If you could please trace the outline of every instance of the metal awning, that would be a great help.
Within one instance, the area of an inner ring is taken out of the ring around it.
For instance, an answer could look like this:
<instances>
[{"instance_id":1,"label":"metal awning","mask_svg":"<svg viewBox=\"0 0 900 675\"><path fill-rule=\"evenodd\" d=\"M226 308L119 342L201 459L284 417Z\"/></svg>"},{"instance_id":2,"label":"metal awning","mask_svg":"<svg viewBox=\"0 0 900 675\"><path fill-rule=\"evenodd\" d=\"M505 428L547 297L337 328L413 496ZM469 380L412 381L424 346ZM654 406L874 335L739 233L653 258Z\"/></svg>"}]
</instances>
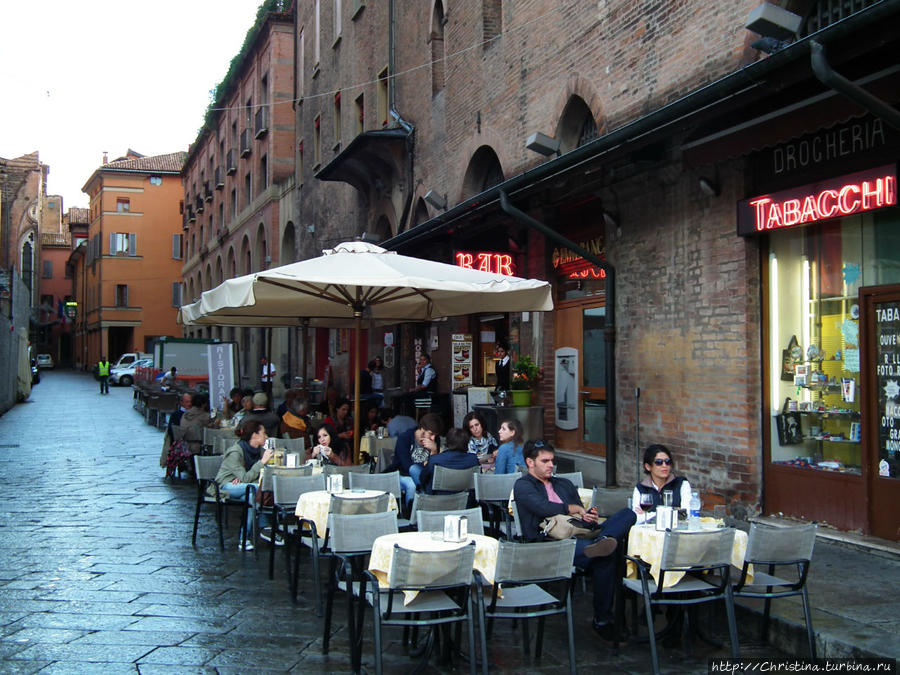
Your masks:
<instances>
[{"instance_id":1,"label":"metal awning","mask_svg":"<svg viewBox=\"0 0 900 675\"><path fill-rule=\"evenodd\" d=\"M407 143L411 135L401 127L361 132L330 162L315 175L318 180L344 182L350 184L361 192L367 193L374 188L380 189L394 183L396 177L402 175L407 156Z\"/></svg>"}]
</instances>

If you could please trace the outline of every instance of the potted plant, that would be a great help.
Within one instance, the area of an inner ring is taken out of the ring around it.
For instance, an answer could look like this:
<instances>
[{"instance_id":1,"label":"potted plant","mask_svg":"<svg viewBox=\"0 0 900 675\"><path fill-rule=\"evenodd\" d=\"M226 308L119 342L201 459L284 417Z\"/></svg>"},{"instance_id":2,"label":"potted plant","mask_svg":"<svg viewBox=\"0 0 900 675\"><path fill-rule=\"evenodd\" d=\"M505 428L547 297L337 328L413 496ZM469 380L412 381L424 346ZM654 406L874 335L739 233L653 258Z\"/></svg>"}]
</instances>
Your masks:
<instances>
[{"instance_id":1,"label":"potted plant","mask_svg":"<svg viewBox=\"0 0 900 675\"><path fill-rule=\"evenodd\" d=\"M541 370L529 355L522 355L514 365L511 381L511 391L512 401L514 406L527 406L531 405L532 392L534 386L536 386L541 376Z\"/></svg>"}]
</instances>

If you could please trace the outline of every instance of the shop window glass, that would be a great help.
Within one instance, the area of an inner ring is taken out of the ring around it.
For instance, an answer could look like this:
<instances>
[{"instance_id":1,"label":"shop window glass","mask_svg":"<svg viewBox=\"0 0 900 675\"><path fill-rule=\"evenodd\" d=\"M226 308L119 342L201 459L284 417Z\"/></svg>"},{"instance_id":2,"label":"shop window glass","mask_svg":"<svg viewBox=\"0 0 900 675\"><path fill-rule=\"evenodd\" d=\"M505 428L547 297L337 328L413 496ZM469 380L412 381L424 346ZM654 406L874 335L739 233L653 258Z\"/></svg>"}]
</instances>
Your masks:
<instances>
[{"instance_id":1,"label":"shop window glass","mask_svg":"<svg viewBox=\"0 0 900 675\"><path fill-rule=\"evenodd\" d=\"M897 210L842 218L836 221L771 235L768 265L768 301L770 352L769 383L772 408L771 460L776 463L858 475L861 471L861 423L859 287L900 282L900 233Z\"/></svg>"}]
</instances>

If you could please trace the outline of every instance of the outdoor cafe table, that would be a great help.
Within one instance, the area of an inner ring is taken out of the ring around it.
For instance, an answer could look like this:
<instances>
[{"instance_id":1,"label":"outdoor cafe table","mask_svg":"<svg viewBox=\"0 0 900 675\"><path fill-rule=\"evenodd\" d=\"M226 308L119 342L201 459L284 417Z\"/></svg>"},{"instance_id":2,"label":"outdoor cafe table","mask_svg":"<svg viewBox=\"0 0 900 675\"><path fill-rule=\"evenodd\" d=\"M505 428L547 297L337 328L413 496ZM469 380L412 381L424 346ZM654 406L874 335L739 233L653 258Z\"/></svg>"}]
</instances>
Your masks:
<instances>
[{"instance_id":1,"label":"outdoor cafe table","mask_svg":"<svg viewBox=\"0 0 900 675\"><path fill-rule=\"evenodd\" d=\"M296 517L314 522L318 537L324 537L326 531L332 494L326 490L317 490L304 493L300 495L295 512ZM358 491L346 489L336 495L341 497L354 499L358 498L373 497L384 494L384 491L366 489ZM395 497L391 494L389 498L389 508L394 511L398 510Z\"/></svg>"},{"instance_id":2,"label":"outdoor cafe table","mask_svg":"<svg viewBox=\"0 0 900 675\"><path fill-rule=\"evenodd\" d=\"M396 444L397 439L389 437L382 438L378 438L374 436L363 436L360 440L360 452L366 452L373 460L381 455L383 450L393 450Z\"/></svg>"},{"instance_id":3,"label":"outdoor cafe table","mask_svg":"<svg viewBox=\"0 0 900 675\"><path fill-rule=\"evenodd\" d=\"M658 583L665 531L657 530L654 523L634 525L628 534L628 547L627 552L629 556L639 558L651 566L650 573L654 581ZM732 565L738 569L742 568L748 540L747 532L736 530L732 553ZM669 588L673 586L684 576L683 572L666 571L664 587ZM702 518L701 523L701 529L715 529L721 524L713 518ZM637 578L637 571L633 562L628 561L626 572L627 578ZM748 570L748 581L752 581L752 565Z\"/></svg>"},{"instance_id":4,"label":"outdoor cafe table","mask_svg":"<svg viewBox=\"0 0 900 675\"><path fill-rule=\"evenodd\" d=\"M441 538L434 538L431 532L423 532L406 532L384 535L375 540L370 558L369 569L379 581L381 588L388 588L390 584L389 574L391 569L395 543L405 549L421 552L449 551L475 541L474 569L478 570L489 583L493 583L496 563L499 547L499 540L483 535L469 534L464 542L446 542ZM416 592L404 592L405 596L404 605L408 604L417 596Z\"/></svg>"}]
</instances>

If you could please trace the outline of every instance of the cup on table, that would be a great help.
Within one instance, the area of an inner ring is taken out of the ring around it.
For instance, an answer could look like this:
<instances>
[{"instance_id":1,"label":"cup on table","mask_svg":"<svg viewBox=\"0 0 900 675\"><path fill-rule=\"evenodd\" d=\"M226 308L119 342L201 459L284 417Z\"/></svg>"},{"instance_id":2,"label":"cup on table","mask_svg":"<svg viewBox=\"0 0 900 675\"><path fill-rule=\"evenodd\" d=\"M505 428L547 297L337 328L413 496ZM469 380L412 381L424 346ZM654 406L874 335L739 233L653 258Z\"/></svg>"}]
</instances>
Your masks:
<instances>
[{"instance_id":1,"label":"cup on table","mask_svg":"<svg viewBox=\"0 0 900 675\"><path fill-rule=\"evenodd\" d=\"M713 515L716 521L723 521L727 515L727 505L714 505L713 510Z\"/></svg>"},{"instance_id":2,"label":"cup on table","mask_svg":"<svg viewBox=\"0 0 900 675\"><path fill-rule=\"evenodd\" d=\"M670 507L673 505L673 492L670 490L666 490L662 492L662 502L663 506Z\"/></svg>"}]
</instances>

